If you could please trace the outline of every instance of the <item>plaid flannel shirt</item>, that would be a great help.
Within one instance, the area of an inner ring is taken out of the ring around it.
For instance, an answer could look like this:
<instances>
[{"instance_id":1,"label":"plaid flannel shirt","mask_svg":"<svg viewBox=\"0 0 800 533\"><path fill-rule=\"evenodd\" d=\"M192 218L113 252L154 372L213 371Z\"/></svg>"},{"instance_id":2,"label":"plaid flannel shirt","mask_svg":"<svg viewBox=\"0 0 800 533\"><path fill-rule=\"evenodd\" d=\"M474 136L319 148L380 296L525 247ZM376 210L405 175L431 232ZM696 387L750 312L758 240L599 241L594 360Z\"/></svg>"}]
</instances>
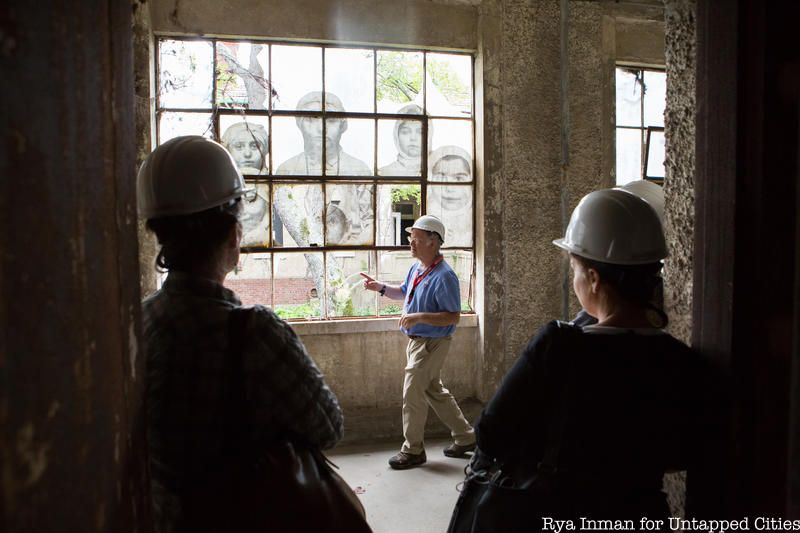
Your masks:
<instances>
[{"instance_id":1,"label":"plaid flannel shirt","mask_svg":"<svg viewBox=\"0 0 800 533\"><path fill-rule=\"evenodd\" d=\"M159 495L177 491L219 463L230 435L239 430L231 426L242 419L230 414L231 364L228 320L231 310L242 305L233 292L216 283L182 273L170 272L162 288L143 301L143 336L147 357L147 384L148 438L156 515L160 514ZM343 417L335 395L323 381L323 376L290 326L265 306L252 306L247 322L242 360L246 396L250 412L250 431L256 445L287 437L299 439L324 449L331 447L342 437Z\"/></svg>"}]
</instances>

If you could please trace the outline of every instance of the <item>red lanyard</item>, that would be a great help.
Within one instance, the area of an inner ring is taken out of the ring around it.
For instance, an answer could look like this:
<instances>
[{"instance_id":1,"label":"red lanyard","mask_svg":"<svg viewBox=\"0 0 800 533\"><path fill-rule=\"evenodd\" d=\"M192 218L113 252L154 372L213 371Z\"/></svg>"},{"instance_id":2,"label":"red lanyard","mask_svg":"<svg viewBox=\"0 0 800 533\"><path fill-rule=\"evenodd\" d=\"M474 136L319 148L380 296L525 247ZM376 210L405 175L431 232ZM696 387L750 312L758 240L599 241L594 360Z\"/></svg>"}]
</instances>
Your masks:
<instances>
[{"instance_id":1,"label":"red lanyard","mask_svg":"<svg viewBox=\"0 0 800 533\"><path fill-rule=\"evenodd\" d=\"M443 256L440 255L420 276L418 269L415 273L415 276L412 282L412 287L409 293L407 300L407 305L411 303L417 287L421 282L438 264L442 262Z\"/></svg>"}]
</instances>

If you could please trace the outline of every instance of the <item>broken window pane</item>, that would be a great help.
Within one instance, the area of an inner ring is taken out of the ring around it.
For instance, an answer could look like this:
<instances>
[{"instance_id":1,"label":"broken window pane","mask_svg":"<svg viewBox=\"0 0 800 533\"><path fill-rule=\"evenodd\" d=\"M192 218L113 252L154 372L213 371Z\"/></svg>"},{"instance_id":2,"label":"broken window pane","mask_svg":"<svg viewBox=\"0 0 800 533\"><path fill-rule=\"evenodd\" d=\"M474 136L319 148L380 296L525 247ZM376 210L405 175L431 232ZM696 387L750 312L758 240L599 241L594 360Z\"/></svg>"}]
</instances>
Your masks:
<instances>
[{"instance_id":1,"label":"broken window pane","mask_svg":"<svg viewBox=\"0 0 800 533\"><path fill-rule=\"evenodd\" d=\"M451 250L442 252L445 260L456 273L459 280L461 308L461 312L468 312L473 310L470 300L470 289L472 277L473 260L471 251L465 250Z\"/></svg>"},{"instance_id":2,"label":"broken window pane","mask_svg":"<svg viewBox=\"0 0 800 533\"><path fill-rule=\"evenodd\" d=\"M231 115L224 114L219 116L221 137L221 144L226 147L233 157L240 171L245 175L268 175L269 161L269 119L265 116L253 116Z\"/></svg>"},{"instance_id":3,"label":"broken window pane","mask_svg":"<svg viewBox=\"0 0 800 533\"><path fill-rule=\"evenodd\" d=\"M377 61L376 78L377 82L376 93L378 112L393 113L399 112L401 108L413 102L422 108L423 63L423 53L415 52L377 51Z\"/></svg>"},{"instance_id":4,"label":"broken window pane","mask_svg":"<svg viewBox=\"0 0 800 533\"><path fill-rule=\"evenodd\" d=\"M438 177L434 176L434 167L443 158L459 157L467 161L470 178L471 180L472 152L472 122L465 120L442 120L430 120L429 133L432 139L431 146L432 152L428 155L429 175L429 181L463 181L462 179L451 176L439 175Z\"/></svg>"},{"instance_id":5,"label":"broken window pane","mask_svg":"<svg viewBox=\"0 0 800 533\"><path fill-rule=\"evenodd\" d=\"M158 133L158 138L160 145L172 138L185 135L198 135L213 138L212 114L208 113L163 112L159 114Z\"/></svg>"},{"instance_id":6,"label":"broken window pane","mask_svg":"<svg viewBox=\"0 0 800 533\"><path fill-rule=\"evenodd\" d=\"M327 290L333 302L328 317L372 316L376 314L375 291L366 291L363 287L364 278L359 273L364 272L374 278L376 274L372 258L374 251L336 251L326 253L327 269Z\"/></svg>"},{"instance_id":7,"label":"broken window pane","mask_svg":"<svg viewBox=\"0 0 800 533\"><path fill-rule=\"evenodd\" d=\"M618 128L616 132L616 185L622 185L632 181L641 179L641 174L642 134L640 129L626 129Z\"/></svg>"},{"instance_id":8,"label":"broken window pane","mask_svg":"<svg viewBox=\"0 0 800 533\"><path fill-rule=\"evenodd\" d=\"M427 214L438 216L445 226L444 247L460 246L472 247L472 210L473 200L472 185L429 185L427 189L427 203L426 208Z\"/></svg>"},{"instance_id":9,"label":"broken window pane","mask_svg":"<svg viewBox=\"0 0 800 533\"><path fill-rule=\"evenodd\" d=\"M664 127L664 113L666 101L666 72L643 71L645 89L644 98L644 126L653 126Z\"/></svg>"},{"instance_id":10,"label":"broken window pane","mask_svg":"<svg viewBox=\"0 0 800 533\"><path fill-rule=\"evenodd\" d=\"M648 157L647 162L646 176L650 178L665 178L665 168L664 164L665 158L665 135L663 131L651 131Z\"/></svg>"},{"instance_id":11,"label":"broken window pane","mask_svg":"<svg viewBox=\"0 0 800 533\"><path fill-rule=\"evenodd\" d=\"M236 268L226 276L224 285L235 292L244 305L250 305L259 304L272 307L272 287L271 254L267 253L248 253L241 254Z\"/></svg>"},{"instance_id":12,"label":"broken window pane","mask_svg":"<svg viewBox=\"0 0 800 533\"><path fill-rule=\"evenodd\" d=\"M320 251L312 253L279 253L274 255L274 310L278 316L284 319L318 318L322 315L320 303L324 297L324 266L323 255Z\"/></svg>"},{"instance_id":13,"label":"broken window pane","mask_svg":"<svg viewBox=\"0 0 800 533\"><path fill-rule=\"evenodd\" d=\"M422 120L410 117L404 120L378 120L378 163L379 169L378 174L382 176L421 176L421 158L423 146ZM422 111L416 104L409 104L400 110L401 114Z\"/></svg>"},{"instance_id":14,"label":"broken window pane","mask_svg":"<svg viewBox=\"0 0 800 533\"><path fill-rule=\"evenodd\" d=\"M472 102L472 57L467 55L428 53L426 63L427 68L426 89L426 110L429 115L467 117L471 116Z\"/></svg>"},{"instance_id":15,"label":"broken window pane","mask_svg":"<svg viewBox=\"0 0 800 533\"><path fill-rule=\"evenodd\" d=\"M273 202L283 228L283 232L280 241L284 247L296 247L323 246L323 226L322 222L323 204L323 193L321 184L275 184L273 190Z\"/></svg>"},{"instance_id":16,"label":"broken window pane","mask_svg":"<svg viewBox=\"0 0 800 533\"><path fill-rule=\"evenodd\" d=\"M357 176L373 176L375 122L371 119L356 119L330 118L326 120L327 154L326 175Z\"/></svg>"},{"instance_id":17,"label":"broken window pane","mask_svg":"<svg viewBox=\"0 0 800 533\"><path fill-rule=\"evenodd\" d=\"M272 139L273 163L276 167L274 174L294 176L303 175L310 175L317 176L321 175L322 129L322 119L317 117L302 116L304 117L273 117L272 124L274 134Z\"/></svg>"},{"instance_id":18,"label":"broken window pane","mask_svg":"<svg viewBox=\"0 0 800 533\"><path fill-rule=\"evenodd\" d=\"M318 47L282 45L272 45L272 80L275 97L273 105L273 109L290 110L299 109L303 102L301 100L311 92L320 92L322 88L322 48ZM321 103L317 101L307 109L321 110Z\"/></svg>"},{"instance_id":19,"label":"broken window pane","mask_svg":"<svg viewBox=\"0 0 800 533\"><path fill-rule=\"evenodd\" d=\"M159 85L158 104L160 108L211 108L213 77L213 54L211 41L160 40L159 45Z\"/></svg>"},{"instance_id":20,"label":"broken window pane","mask_svg":"<svg viewBox=\"0 0 800 533\"><path fill-rule=\"evenodd\" d=\"M412 226L415 220L420 216L421 188L419 184L392 184L392 185L378 185L377 208L378 212L377 221L377 244L385 246L403 246L408 245L406 229Z\"/></svg>"},{"instance_id":21,"label":"broken window pane","mask_svg":"<svg viewBox=\"0 0 800 533\"><path fill-rule=\"evenodd\" d=\"M269 237L270 233L269 224L269 186L266 184L255 184L246 183L246 193L244 194L242 212L239 219L242 225L242 236L241 247L248 247L269 246Z\"/></svg>"},{"instance_id":22,"label":"broken window pane","mask_svg":"<svg viewBox=\"0 0 800 533\"><path fill-rule=\"evenodd\" d=\"M346 110L352 112L374 112L374 51L366 49L325 48L325 84L326 90L338 96Z\"/></svg>"},{"instance_id":23,"label":"broken window pane","mask_svg":"<svg viewBox=\"0 0 800 533\"><path fill-rule=\"evenodd\" d=\"M373 241L373 223L374 219L373 204L373 184L326 184L327 205L326 216L326 245L371 245Z\"/></svg>"},{"instance_id":24,"label":"broken window pane","mask_svg":"<svg viewBox=\"0 0 800 533\"><path fill-rule=\"evenodd\" d=\"M636 69L616 68L616 126L633 126L640 127L642 110L641 105L641 84L638 77L641 71Z\"/></svg>"},{"instance_id":25,"label":"broken window pane","mask_svg":"<svg viewBox=\"0 0 800 533\"><path fill-rule=\"evenodd\" d=\"M386 284L393 285L400 285L404 282L411 267L417 262L411 254L410 250L401 250L403 251L382 252L378 252L378 274L376 279ZM379 297L378 303L379 309L378 315L398 315L402 313L404 300L393 300L387 297Z\"/></svg>"},{"instance_id":26,"label":"broken window pane","mask_svg":"<svg viewBox=\"0 0 800 533\"><path fill-rule=\"evenodd\" d=\"M268 45L241 41L218 41L216 45L217 63L217 104L221 107L255 109L267 109L270 86L268 79L269 71L268 65L269 55Z\"/></svg>"}]
</instances>

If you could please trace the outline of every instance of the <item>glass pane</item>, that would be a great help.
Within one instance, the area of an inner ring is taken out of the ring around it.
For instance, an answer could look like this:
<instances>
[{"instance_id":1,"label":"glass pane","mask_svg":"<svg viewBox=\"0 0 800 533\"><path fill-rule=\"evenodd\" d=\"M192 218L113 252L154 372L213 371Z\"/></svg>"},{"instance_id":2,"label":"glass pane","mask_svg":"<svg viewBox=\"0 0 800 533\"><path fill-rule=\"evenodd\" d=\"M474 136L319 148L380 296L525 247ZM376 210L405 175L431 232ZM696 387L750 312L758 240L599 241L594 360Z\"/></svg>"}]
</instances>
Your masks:
<instances>
[{"instance_id":1,"label":"glass pane","mask_svg":"<svg viewBox=\"0 0 800 533\"><path fill-rule=\"evenodd\" d=\"M240 216L243 234L241 243L241 247L269 246L269 237L270 233L269 224L269 187L265 184L260 184L256 185L247 183L247 191L244 196L243 210Z\"/></svg>"},{"instance_id":2,"label":"glass pane","mask_svg":"<svg viewBox=\"0 0 800 533\"><path fill-rule=\"evenodd\" d=\"M326 120L326 135L327 139L326 152L327 162L325 175L360 176L373 176L374 148L374 134L375 122L371 119L351 119L333 118Z\"/></svg>"},{"instance_id":3,"label":"glass pane","mask_svg":"<svg viewBox=\"0 0 800 533\"><path fill-rule=\"evenodd\" d=\"M421 209L421 186L414 184L394 184L392 185L379 185L377 203L378 215L377 219L378 223L377 234L378 245L391 246L408 246L407 234L405 229L412 226L415 220L419 217Z\"/></svg>"},{"instance_id":4,"label":"glass pane","mask_svg":"<svg viewBox=\"0 0 800 533\"><path fill-rule=\"evenodd\" d=\"M372 316L376 314L375 291L366 291L363 287L364 278L359 273L364 272L375 278L375 271L374 264L370 259L374 252L368 251L355 251L339 252L327 252L327 290L332 300L328 315L330 317Z\"/></svg>"},{"instance_id":5,"label":"glass pane","mask_svg":"<svg viewBox=\"0 0 800 533\"><path fill-rule=\"evenodd\" d=\"M641 169L642 137L641 130L635 129L624 129L618 128L616 134L616 185L622 185L629 182L641 179Z\"/></svg>"},{"instance_id":6,"label":"glass pane","mask_svg":"<svg viewBox=\"0 0 800 533\"><path fill-rule=\"evenodd\" d=\"M221 143L226 147L233 157L240 171L246 175L268 175L269 159L268 155L269 147L269 117L258 116L221 115L220 120Z\"/></svg>"},{"instance_id":7,"label":"glass pane","mask_svg":"<svg viewBox=\"0 0 800 533\"><path fill-rule=\"evenodd\" d=\"M616 126L641 126L641 85L637 79L637 73L641 72L636 69L616 68Z\"/></svg>"},{"instance_id":8,"label":"glass pane","mask_svg":"<svg viewBox=\"0 0 800 533\"><path fill-rule=\"evenodd\" d=\"M393 113L397 112L406 105L412 102L417 104L421 108L423 104L422 99L423 71L423 53L417 52L378 51L376 76L377 82L376 93L378 112Z\"/></svg>"},{"instance_id":9,"label":"glass pane","mask_svg":"<svg viewBox=\"0 0 800 533\"><path fill-rule=\"evenodd\" d=\"M327 199L326 222L326 245L370 245L373 241L373 194L374 186L370 184L327 184L326 189Z\"/></svg>"},{"instance_id":10,"label":"glass pane","mask_svg":"<svg viewBox=\"0 0 800 533\"><path fill-rule=\"evenodd\" d=\"M647 177L652 178L657 177L661 178L665 177L665 168L664 164L665 158L665 137L664 132L651 131L650 134L650 142L646 173Z\"/></svg>"},{"instance_id":11,"label":"glass pane","mask_svg":"<svg viewBox=\"0 0 800 533\"><path fill-rule=\"evenodd\" d=\"M265 253L242 253L236 268L227 275L224 285L235 292L244 305L260 304L272 307L271 254Z\"/></svg>"},{"instance_id":12,"label":"glass pane","mask_svg":"<svg viewBox=\"0 0 800 533\"><path fill-rule=\"evenodd\" d=\"M461 312L468 312L473 310L470 301L470 289L472 274L472 252L465 250L452 250L442 252L445 260L457 274L459 280L461 299Z\"/></svg>"},{"instance_id":13,"label":"glass pane","mask_svg":"<svg viewBox=\"0 0 800 533\"><path fill-rule=\"evenodd\" d=\"M472 57L467 55L441 54L427 53L426 111L430 115L453 116L471 116L472 100Z\"/></svg>"},{"instance_id":14,"label":"glass pane","mask_svg":"<svg viewBox=\"0 0 800 533\"><path fill-rule=\"evenodd\" d=\"M446 182L470 182L472 178L471 175L471 158L465 151L456 146L444 146L431 153L429 157L430 172L428 177L429 181Z\"/></svg>"},{"instance_id":15,"label":"glass pane","mask_svg":"<svg viewBox=\"0 0 800 533\"><path fill-rule=\"evenodd\" d=\"M376 279L386 284L397 285L401 285L405 280L410 269L416 262L409 249L401 251L383 252L378 252L378 274ZM398 315L402 313L403 307L403 300L393 300L387 297L379 297L378 303L380 315Z\"/></svg>"},{"instance_id":16,"label":"glass pane","mask_svg":"<svg viewBox=\"0 0 800 533\"><path fill-rule=\"evenodd\" d=\"M217 104L222 107L258 109L267 109L270 86L268 79L269 71L268 65L269 55L268 45L238 41L232 42L218 41L216 45L217 61Z\"/></svg>"},{"instance_id":17,"label":"glass pane","mask_svg":"<svg viewBox=\"0 0 800 533\"><path fill-rule=\"evenodd\" d=\"M428 185L427 213L439 217L445 226L444 246L450 247L457 246L472 246L472 233L473 223L472 208L473 204L472 185Z\"/></svg>"},{"instance_id":18,"label":"glass pane","mask_svg":"<svg viewBox=\"0 0 800 533\"><path fill-rule=\"evenodd\" d=\"M429 180L462 181L453 177L442 176L434 177L434 167L443 158L449 158L458 157L463 159L467 162L468 170L471 169L472 155L472 121L452 120L430 120L429 133L432 139L431 146L432 152L428 155L429 173Z\"/></svg>"},{"instance_id":19,"label":"glass pane","mask_svg":"<svg viewBox=\"0 0 800 533\"><path fill-rule=\"evenodd\" d=\"M644 84L645 88L644 99L644 126L664 126L664 114L666 99L666 73L662 72L644 71Z\"/></svg>"},{"instance_id":20,"label":"glass pane","mask_svg":"<svg viewBox=\"0 0 800 533\"><path fill-rule=\"evenodd\" d=\"M272 147L273 151L273 163L277 168L273 174L280 175L321 175L322 127L322 119L314 117L274 117L272 121L273 133Z\"/></svg>"},{"instance_id":21,"label":"glass pane","mask_svg":"<svg viewBox=\"0 0 800 533\"><path fill-rule=\"evenodd\" d=\"M273 202L283 228L282 237L280 241L284 247L298 247L323 246L323 226L322 222L323 204L323 196L322 185L318 184L309 185L305 184L275 184L273 192Z\"/></svg>"},{"instance_id":22,"label":"glass pane","mask_svg":"<svg viewBox=\"0 0 800 533\"><path fill-rule=\"evenodd\" d=\"M272 82L275 93L273 106L275 109L290 110L299 109L299 105L306 104L300 99L312 92L318 92L322 90L322 47L272 45ZM321 110L321 104L317 101L313 110ZM314 106L312 102L309 106Z\"/></svg>"},{"instance_id":23,"label":"glass pane","mask_svg":"<svg viewBox=\"0 0 800 533\"><path fill-rule=\"evenodd\" d=\"M212 115L208 113L191 113L169 112L162 112L159 116L159 143L163 143L172 138L184 135L200 135L213 139Z\"/></svg>"},{"instance_id":24,"label":"glass pane","mask_svg":"<svg viewBox=\"0 0 800 533\"><path fill-rule=\"evenodd\" d=\"M195 41L161 40L159 46L159 108L211 108L213 78L213 54L211 41Z\"/></svg>"},{"instance_id":25,"label":"glass pane","mask_svg":"<svg viewBox=\"0 0 800 533\"><path fill-rule=\"evenodd\" d=\"M374 78L373 74L374 58L372 50L359 49L327 48L325 52L325 85L327 90L337 95L341 100L345 109L352 112L374 112Z\"/></svg>"},{"instance_id":26,"label":"glass pane","mask_svg":"<svg viewBox=\"0 0 800 533\"><path fill-rule=\"evenodd\" d=\"M410 118L405 120L378 120L378 161L379 169L378 174L384 176L421 176L421 156L423 143L422 136L422 121ZM401 108L400 113L408 114L420 112L421 108L415 104L410 104Z\"/></svg>"},{"instance_id":27,"label":"glass pane","mask_svg":"<svg viewBox=\"0 0 800 533\"><path fill-rule=\"evenodd\" d=\"M312 253L280 253L274 255L275 266L274 271L275 278L273 302L275 314L284 319L317 318L321 316L321 299L324 293L323 255L320 251Z\"/></svg>"}]
</instances>

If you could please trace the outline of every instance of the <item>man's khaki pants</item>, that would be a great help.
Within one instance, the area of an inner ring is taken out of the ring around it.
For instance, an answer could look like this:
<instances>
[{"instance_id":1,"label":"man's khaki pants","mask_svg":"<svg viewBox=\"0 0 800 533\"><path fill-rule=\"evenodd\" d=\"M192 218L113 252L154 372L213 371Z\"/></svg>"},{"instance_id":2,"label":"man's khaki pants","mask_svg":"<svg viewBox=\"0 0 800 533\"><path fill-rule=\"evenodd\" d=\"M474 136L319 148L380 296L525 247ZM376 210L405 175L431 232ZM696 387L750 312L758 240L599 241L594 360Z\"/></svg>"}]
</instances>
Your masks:
<instances>
[{"instance_id":1,"label":"man's khaki pants","mask_svg":"<svg viewBox=\"0 0 800 533\"><path fill-rule=\"evenodd\" d=\"M410 338L407 350L407 364L405 371L403 394L403 428L405 440L401 451L419 455L424 449L424 430L428 412L428 404L432 407L435 413L450 430L455 443L461 445L468 445L475 442L474 430L465 418L452 394L444 388L440 376L441 370L451 342L451 337L433 338L420 338Z\"/></svg>"}]
</instances>

